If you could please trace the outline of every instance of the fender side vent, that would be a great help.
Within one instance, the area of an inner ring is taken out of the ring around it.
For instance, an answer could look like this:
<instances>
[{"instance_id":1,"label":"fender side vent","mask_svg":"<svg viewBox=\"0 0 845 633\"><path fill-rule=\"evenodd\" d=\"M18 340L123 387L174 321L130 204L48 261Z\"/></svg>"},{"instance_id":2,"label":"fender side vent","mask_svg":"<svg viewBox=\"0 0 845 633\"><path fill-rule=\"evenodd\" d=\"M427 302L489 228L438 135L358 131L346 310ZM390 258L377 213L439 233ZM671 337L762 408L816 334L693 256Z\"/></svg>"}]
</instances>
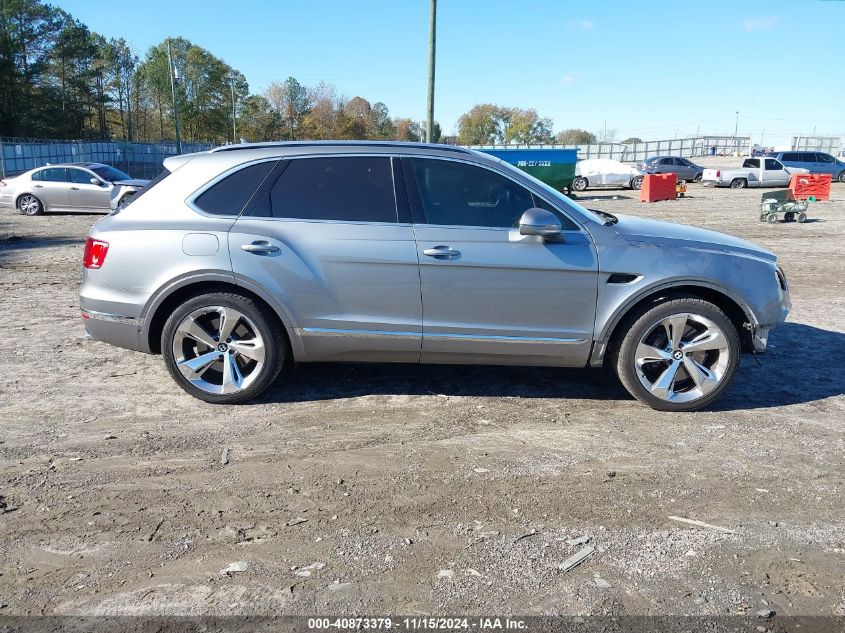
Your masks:
<instances>
[{"instance_id":1,"label":"fender side vent","mask_svg":"<svg viewBox=\"0 0 845 633\"><path fill-rule=\"evenodd\" d=\"M638 279L639 275L628 273L612 273L608 278L606 282L608 284L627 284L632 282Z\"/></svg>"}]
</instances>

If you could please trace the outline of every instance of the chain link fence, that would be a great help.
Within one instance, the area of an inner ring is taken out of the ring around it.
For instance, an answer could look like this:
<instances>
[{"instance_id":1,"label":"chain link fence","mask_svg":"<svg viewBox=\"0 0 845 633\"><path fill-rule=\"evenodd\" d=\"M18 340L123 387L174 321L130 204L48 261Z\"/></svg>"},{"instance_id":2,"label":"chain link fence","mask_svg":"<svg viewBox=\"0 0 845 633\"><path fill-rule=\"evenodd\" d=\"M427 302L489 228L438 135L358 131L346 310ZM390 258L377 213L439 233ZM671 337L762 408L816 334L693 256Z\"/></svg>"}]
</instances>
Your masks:
<instances>
[{"instance_id":1,"label":"chain link fence","mask_svg":"<svg viewBox=\"0 0 845 633\"><path fill-rule=\"evenodd\" d=\"M47 164L82 162L100 162L114 166L135 178L152 179L162 171L162 164L165 158L177 155L176 143L133 143L118 141L96 142L49 140L10 138L0 138L0 178L16 175ZM210 150L214 145L205 143L186 143L182 142L182 154Z\"/></svg>"}]
</instances>

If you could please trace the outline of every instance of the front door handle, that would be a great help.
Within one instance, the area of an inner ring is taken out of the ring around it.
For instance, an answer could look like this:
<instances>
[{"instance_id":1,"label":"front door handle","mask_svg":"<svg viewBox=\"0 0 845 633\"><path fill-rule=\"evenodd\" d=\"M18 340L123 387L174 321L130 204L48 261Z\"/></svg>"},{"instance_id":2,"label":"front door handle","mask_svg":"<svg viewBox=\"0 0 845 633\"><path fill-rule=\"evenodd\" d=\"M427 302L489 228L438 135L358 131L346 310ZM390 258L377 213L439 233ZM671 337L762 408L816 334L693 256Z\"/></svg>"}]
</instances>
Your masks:
<instances>
[{"instance_id":1,"label":"front door handle","mask_svg":"<svg viewBox=\"0 0 845 633\"><path fill-rule=\"evenodd\" d=\"M77 191L79 190L79 187L74 187L76 186L72 187L71 186L70 190Z\"/></svg>"},{"instance_id":2,"label":"front door handle","mask_svg":"<svg viewBox=\"0 0 845 633\"><path fill-rule=\"evenodd\" d=\"M249 244L243 244L240 248L244 251L257 254L278 252L281 249L277 246L273 245L266 241L256 241Z\"/></svg>"},{"instance_id":3,"label":"front door handle","mask_svg":"<svg viewBox=\"0 0 845 633\"><path fill-rule=\"evenodd\" d=\"M438 259L455 259L461 255L460 251L452 249L448 246L443 245L439 245L432 248L428 248L423 250L424 255Z\"/></svg>"},{"instance_id":4,"label":"front door handle","mask_svg":"<svg viewBox=\"0 0 845 633\"><path fill-rule=\"evenodd\" d=\"M43 185L38 184L34 184L33 187L36 188L43 188Z\"/></svg>"}]
</instances>

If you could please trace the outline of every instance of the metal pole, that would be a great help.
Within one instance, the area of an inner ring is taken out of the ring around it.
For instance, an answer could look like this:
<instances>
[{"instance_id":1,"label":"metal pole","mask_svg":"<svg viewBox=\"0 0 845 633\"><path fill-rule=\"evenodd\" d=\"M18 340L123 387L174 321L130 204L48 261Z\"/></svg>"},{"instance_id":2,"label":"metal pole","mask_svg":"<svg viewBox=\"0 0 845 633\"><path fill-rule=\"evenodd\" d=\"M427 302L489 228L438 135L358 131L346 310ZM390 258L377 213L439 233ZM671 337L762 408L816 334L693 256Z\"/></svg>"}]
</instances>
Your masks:
<instances>
[{"instance_id":1,"label":"metal pole","mask_svg":"<svg viewBox=\"0 0 845 633\"><path fill-rule=\"evenodd\" d=\"M168 39L168 56L169 70L172 93L172 102L174 122L176 142L177 154L182 154L178 114L178 109L176 95L176 82L174 74L174 70L172 61L171 44Z\"/></svg>"},{"instance_id":2,"label":"metal pole","mask_svg":"<svg viewBox=\"0 0 845 633\"><path fill-rule=\"evenodd\" d=\"M5 163L4 146L1 138L0 141L0 178L6 178Z\"/></svg>"},{"instance_id":3,"label":"metal pole","mask_svg":"<svg viewBox=\"0 0 845 633\"><path fill-rule=\"evenodd\" d=\"M231 89L232 107L232 114L233 136L233 144L237 143L236 124L236 108L235 104L234 83L234 79L232 79L230 85Z\"/></svg>"},{"instance_id":4,"label":"metal pole","mask_svg":"<svg viewBox=\"0 0 845 633\"><path fill-rule=\"evenodd\" d=\"M739 111L736 111L736 119L734 137L734 142L737 153L739 153L739 147L737 135L738 135L738 123Z\"/></svg>"},{"instance_id":5,"label":"metal pole","mask_svg":"<svg viewBox=\"0 0 845 633\"><path fill-rule=\"evenodd\" d=\"M429 48L428 96L427 101L426 140L430 144L433 138L434 118L434 99L435 77L436 37L436 18L437 0L430 0Z\"/></svg>"}]
</instances>

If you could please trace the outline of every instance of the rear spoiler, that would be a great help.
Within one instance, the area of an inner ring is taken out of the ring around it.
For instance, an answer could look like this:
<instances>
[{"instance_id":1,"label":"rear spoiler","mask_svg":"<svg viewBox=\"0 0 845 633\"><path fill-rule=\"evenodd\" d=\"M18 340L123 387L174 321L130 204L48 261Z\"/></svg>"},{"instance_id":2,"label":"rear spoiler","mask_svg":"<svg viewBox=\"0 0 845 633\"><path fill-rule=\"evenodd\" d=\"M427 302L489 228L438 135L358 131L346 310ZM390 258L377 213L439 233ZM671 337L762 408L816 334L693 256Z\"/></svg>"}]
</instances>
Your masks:
<instances>
[{"instance_id":1,"label":"rear spoiler","mask_svg":"<svg viewBox=\"0 0 845 633\"><path fill-rule=\"evenodd\" d=\"M169 157L164 159L163 164L165 169L172 173L184 165L198 155L198 153L191 153L187 154L183 154Z\"/></svg>"}]
</instances>

